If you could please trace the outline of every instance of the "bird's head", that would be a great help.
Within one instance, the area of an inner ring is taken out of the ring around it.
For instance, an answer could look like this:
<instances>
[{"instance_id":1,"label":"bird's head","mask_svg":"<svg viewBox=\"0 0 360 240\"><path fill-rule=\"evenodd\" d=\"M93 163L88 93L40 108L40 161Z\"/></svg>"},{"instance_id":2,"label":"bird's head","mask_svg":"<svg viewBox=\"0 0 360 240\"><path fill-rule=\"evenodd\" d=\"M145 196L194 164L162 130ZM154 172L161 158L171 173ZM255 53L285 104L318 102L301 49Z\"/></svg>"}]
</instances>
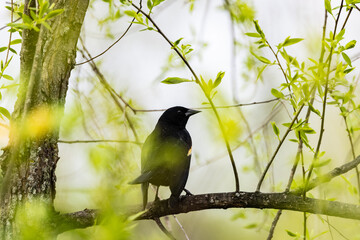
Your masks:
<instances>
[{"instance_id":1,"label":"bird's head","mask_svg":"<svg viewBox=\"0 0 360 240\"><path fill-rule=\"evenodd\" d=\"M164 122L177 126L181 128L185 128L185 126L190 116L200 112L201 111L194 110L179 106L178 106L167 109L163 114L162 114L159 120L159 122Z\"/></svg>"}]
</instances>

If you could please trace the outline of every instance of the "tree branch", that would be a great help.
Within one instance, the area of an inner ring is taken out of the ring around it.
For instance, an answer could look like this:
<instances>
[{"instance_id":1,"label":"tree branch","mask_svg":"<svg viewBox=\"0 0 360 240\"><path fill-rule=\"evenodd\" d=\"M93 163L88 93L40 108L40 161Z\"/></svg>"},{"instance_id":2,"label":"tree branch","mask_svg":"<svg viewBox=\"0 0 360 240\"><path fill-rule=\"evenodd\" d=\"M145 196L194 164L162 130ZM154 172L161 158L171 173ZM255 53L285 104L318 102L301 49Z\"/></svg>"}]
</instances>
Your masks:
<instances>
[{"instance_id":1,"label":"tree branch","mask_svg":"<svg viewBox=\"0 0 360 240\"><path fill-rule=\"evenodd\" d=\"M279 209L332 216L343 218L360 220L360 205L349 204L336 201L332 201L309 198L305 198L289 193L270 193L248 192L231 192L227 193L213 193L187 196L183 196L178 206L173 208L168 207L168 200L162 200L155 204L151 204L148 210L136 218L136 220L154 219L174 214L178 214L191 212L210 209L247 208L268 209ZM85 210L73 213L61 214L58 219L62 221L59 227L59 232L63 232L69 230L77 228L84 228L89 227L99 222L100 213L96 210L85 209Z\"/></svg>"},{"instance_id":2,"label":"tree branch","mask_svg":"<svg viewBox=\"0 0 360 240\"><path fill-rule=\"evenodd\" d=\"M100 222L101 218L100 214L98 210L90 209L86 209L77 212L61 214L54 217L53 220L56 225L55 230L56 228L57 234L67 231L79 228L86 228L97 224Z\"/></svg>"}]
</instances>

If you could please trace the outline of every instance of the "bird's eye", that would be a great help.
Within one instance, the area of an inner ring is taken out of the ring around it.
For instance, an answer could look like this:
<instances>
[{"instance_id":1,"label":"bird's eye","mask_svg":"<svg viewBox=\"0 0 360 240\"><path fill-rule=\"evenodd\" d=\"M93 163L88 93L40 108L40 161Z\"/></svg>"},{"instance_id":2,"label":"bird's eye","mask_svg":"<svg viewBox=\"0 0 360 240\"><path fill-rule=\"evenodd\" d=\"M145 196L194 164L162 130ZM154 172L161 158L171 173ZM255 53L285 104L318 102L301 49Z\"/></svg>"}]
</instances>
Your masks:
<instances>
[{"instance_id":1,"label":"bird's eye","mask_svg":"<svg viewBox=\"0 0 360 240\"><path fill-rule=\"evenodd\" d=\"M178 110L177 113L181 113L181 110Z\"/></svg>"}]
</instances>

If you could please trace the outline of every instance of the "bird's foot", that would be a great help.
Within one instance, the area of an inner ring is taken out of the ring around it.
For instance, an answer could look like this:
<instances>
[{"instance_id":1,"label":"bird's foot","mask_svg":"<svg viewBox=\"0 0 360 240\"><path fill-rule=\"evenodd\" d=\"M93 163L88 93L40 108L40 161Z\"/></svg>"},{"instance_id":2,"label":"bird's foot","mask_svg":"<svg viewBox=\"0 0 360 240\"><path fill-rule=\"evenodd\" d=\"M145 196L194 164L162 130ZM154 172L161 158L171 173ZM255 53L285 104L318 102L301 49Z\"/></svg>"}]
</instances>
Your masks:
<instances>
[{"instance_id":1,"label":"bird's foot","mask_svg":"<svg viewBox=\"0 0 360 240\"><path fill-rule=\"evenodd\" d=\"M154 200L155 204L156 203L160 201L160 199L157 195Z\"/></svg>"},{"instance_id":2,"label":"bird's foot","mask_svg":"<svg viewBox=\"0 0 360 240\"><path fill-rule=\"evenodd\" d=\"M184 189L184 190L186 194L186 196L193 196L193 194L189 191L186 189Z\"/></svg>"},{"instance_id":3,"label":"bird's foot","mask_svg":"<svg viewBox=\"0 0 360 240\"><path fill-rule=\"evenodd\" d=\"M169 208L173 208L177 206L178 206L179 202L179 198L174 196L170 196L168 203Z\"/></svg>"}]
</instances>

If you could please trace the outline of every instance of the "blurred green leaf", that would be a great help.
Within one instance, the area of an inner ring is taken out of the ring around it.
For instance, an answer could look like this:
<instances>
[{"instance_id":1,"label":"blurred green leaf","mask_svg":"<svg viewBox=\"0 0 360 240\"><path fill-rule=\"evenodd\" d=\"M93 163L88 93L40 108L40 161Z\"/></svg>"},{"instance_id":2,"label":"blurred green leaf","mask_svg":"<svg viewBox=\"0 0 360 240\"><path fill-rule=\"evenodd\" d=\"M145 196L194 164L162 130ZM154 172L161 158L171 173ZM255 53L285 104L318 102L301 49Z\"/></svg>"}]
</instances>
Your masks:
<instances>
[{"instance_id":1,"label":"blurred green leaf","mask_svg":"<svg viewBox=\"0 0 360 240\"><path fill-rule=\"evenodd\" d=\"M223 76L224 78L225 73L226 72L220 72L218 73L213 85L213 88L215 88L221 83Z\"/></svg>"},{"instance_id":2,"label":"blurred green leaf","mask_svg":"<svg viewBox=\"0 0 360 240\"><path fill-rule=\"evenodd\" d=\"M10 45L13 45L18 44L22 42L22 39L14 39L16 40L12 40L10 43Z\"/></svg>"},{"instance_id":3,"label":"blurred green leaf","mask_svg":"<svg viewBox=\"0 0 360 240\"><path fill-rule=\"evenodd\" d=\"M176 77L169 77L164 80L160 82L163 82L161 83L170 84L176 84L186 82L193 82L193 81L188 79Z\"/></svg>"},{"instance_id":4,"label":"blurred green leaf","mask_svg":"<svg viewBox=\"0 0 360 240\"><path fill-rule=\"evenodd\" d=\"M273 130L277 137L279 137L280 131L278 127L277 127L275 122L271 122L271 123Z\"/></svg>"},{"instance_id":5,"label":"blurred green leaf","mask_svg":"<svg viewBox=\"0 0 360 240\"><path fill-rule=\"evenodd\" d=\"M297 43L305 39L299 38L288 38L284 41L283 46L283 47L292 45Z\"/></svg>"},{"instance_id":6,"label":"blurred green leaf","mask_svg":"<svg viewBox=\"0 0 360 240\"><path fill-rule=\"evenodd\" d=\"M331 0L325 0L325 9L332 15Z\"/></svg>"},{"instance_id":7,"label":"blurred green leaf","mask_svg":"<svg viewBox=\"0 0 360 240\"><path fill-rule=\"evenodd\" d=\"M57 9L52 11L51 11L47 14L45 18L48 19L55 17L63 13L64 11L64 9Z\"/></svg>"},{"instance_id":8,"label":"blurred green leaf","mask_svg":"<svg viewBox=\"0 0 360 240\"><path fill-rule=\"evenodd\" d=\"M284 94L276 89L274 88L272 88L271 91L272 95L276 97L277 98L283 99L284 98Z\"/></svg>"},{"instance_id":9,"label":"blurred green leaf","mask_svg":"<svg viewBox=\"0 0 360 240\"><path fill-rule=\"evenodd\" d=\"M246 33L244 34L250 37L259 38L261 38L261 35L257 33Z\"/></svg>"},{"instance_id":10,"label":"blurred green leaf","mask_svg":"<svg viewBox=\"0 0 360 240\"><path fill-rule=\"evenodd\" d=\"M287 234L292 237L299 237L299 234L293 232L289 230L286 230Z\"/></svg>"},{"instance_id":11,"label":"blurred green leaf","mask_svg":"<svg viewBox=\"0 0 360 240\"><path fill-rule=\"evenodd\" d=\"M352 64L350 59L347 54L346 54L343 52L341 53L343 58L350 67L352 67Z\"/></svg>"},{"instance_id":12,"label":"blurred green leaf","mask_svg":"<svg viewBox=\"0 0 360 240\"><path fill-rule=\"evenodd\" d=\"M345 50L349 49L354 48L356 44L356 40L353 40L349 42L345 45Z\"/></svg>"},{"instance_id":13,"label":"blurred green leaf","mask_svg":"<svg viewBox=\"0 0 360 240\"><path fill-rule=\"evenodd\" d=\"M5 108L4 107L0 107L0 113L8 119L10 119L10 115L9 111Z\"/></svg>"},{"instance_id":14,"label":"blurred green leaf","mask_svg":"<svg viewBox=\"0 0 360 240\"><path fill-rule=\"evenodd\" d=\"M2 77L8 80L14 80L13 77L9 75L3 74Z\"/></svg>"},{"instance_id":15,"label":"blurred green leaf","mask_svg":"<svg viewBox=\"0 0 360 240\"><path fill-rule=\"evenodd\" d=\"M272 64L272 62L268 59L264 57L256 55L254 52L252 52L250 53L260 61L266 64Z\"/></svg>"}]
</instances>

